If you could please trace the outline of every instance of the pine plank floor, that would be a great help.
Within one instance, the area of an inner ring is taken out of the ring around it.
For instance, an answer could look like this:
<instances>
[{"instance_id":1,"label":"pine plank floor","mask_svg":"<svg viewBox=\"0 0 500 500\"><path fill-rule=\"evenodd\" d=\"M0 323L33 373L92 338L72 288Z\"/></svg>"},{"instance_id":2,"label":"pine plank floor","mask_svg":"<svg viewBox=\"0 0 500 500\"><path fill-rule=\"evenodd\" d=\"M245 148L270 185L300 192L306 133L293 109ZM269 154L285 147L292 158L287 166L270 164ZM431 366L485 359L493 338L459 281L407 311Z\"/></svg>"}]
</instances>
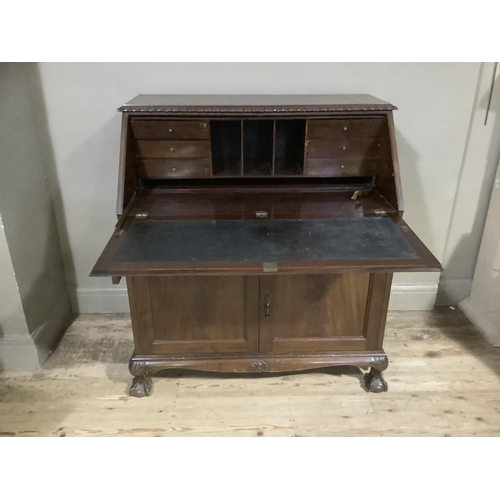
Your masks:
<instances>
[{"instance_id":1,"label":"pine plank floor","mask_svg":"<svg viewBox=\"0 0 500 500\"><path fill-rule=\"evenodd\" d=\"M127 395L131 379L127 366L133 347L129 315L80 315L75 319L50 359L36 372L0 372L0 436L357 436L500 436L500 350L490 346L458 309L439 308L431 312L389 312L384 346L391 363L385 373L390 392L379 394L367 393L362 387L362 371L353 367L318 370L294 374L229 376L177 370L155 378L153 396L137 400Z\"/></svg>"}]
</instances>

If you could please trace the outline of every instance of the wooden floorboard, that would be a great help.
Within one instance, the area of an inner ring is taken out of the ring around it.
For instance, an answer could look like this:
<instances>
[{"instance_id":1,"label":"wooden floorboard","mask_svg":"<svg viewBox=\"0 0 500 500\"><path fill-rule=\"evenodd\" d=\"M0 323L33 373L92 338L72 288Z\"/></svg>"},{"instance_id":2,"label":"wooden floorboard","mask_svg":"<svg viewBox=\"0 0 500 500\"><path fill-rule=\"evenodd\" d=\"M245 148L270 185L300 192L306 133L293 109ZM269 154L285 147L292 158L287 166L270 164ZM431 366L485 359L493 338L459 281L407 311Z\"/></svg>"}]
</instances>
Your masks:
<instances>
[{"instance_id":1,"label":"wooden floorboard","mask_svg":"<svg viewBox=\"0 0 500 500\"><path fill-rule=\"evenodd\" d=\"M391 312L388 317L385 346L390 362L386 375L390 391L382 394L367 393L362 386L362 370L351 367L269 376L229 376L175 371L154 379L154 392L150 398L137 399L127 396L131 380L127 364L133 348L129 315L81 315L76 318L52 356L36 373L7 371L0 373L0 435L6 436L500 436L500 350L490 346L458 310L441 308L431 312Z\"/></svg>"}]
</instances>

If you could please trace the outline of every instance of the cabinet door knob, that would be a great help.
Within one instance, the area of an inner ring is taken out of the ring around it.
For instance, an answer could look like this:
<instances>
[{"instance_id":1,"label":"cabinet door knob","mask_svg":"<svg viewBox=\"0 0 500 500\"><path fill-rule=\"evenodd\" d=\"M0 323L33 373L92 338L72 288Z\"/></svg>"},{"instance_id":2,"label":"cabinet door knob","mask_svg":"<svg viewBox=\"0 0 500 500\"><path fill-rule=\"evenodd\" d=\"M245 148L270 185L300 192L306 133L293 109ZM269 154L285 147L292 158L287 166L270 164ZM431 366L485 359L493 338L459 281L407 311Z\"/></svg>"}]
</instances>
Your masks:
<instances>
[{"instance_id":1,"label":"cabinet door knob","mask_svg":"<svg viewBox=\"0 0 500 500\"><path fill-rule=\"evenodd\" d=\"M170 133L174 132L173 131L172 128L169 128L168 131Z\"/></svg>"},{"instance_id":2,"label":"cabinet door knob","mask_svg":"<svg viewBox=\"0 0 500 500\"><path fill-rule=\"evenodd\" d=\"M264 309L265 317L270 317L270 299L269 295L266 295L264 299Z\"/></svg>"},{"instance_id":3,"label":"cabinet door knob","mask_svg":"<svg viewBox=\"0 0 500 500\"><path fill-rule=\"evenodd\" d=\"M174 152L174 148L172 146L170 149L170 152Z\"/></svg>"},{"instance_id":4,"label":"cabinet door knob","mask_svg":"<svg viewBox=\"0 0 500 500\"><path fill-rule=\"evenodd\" d=\"M344 131L347 131L348 129L348 128L346 125L344 128Z\"/></svg>"}]
</instances>

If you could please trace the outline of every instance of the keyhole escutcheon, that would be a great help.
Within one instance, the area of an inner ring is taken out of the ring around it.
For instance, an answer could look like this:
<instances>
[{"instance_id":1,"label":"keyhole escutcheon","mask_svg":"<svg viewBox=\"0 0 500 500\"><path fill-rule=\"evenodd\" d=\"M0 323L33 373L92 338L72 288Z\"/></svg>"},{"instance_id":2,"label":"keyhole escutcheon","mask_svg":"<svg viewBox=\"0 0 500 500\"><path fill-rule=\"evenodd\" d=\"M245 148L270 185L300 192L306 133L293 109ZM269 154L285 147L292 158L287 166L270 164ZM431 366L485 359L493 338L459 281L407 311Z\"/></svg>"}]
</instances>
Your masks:
<instances>
[{"instance_id":1,"label":"keyhole escutcheon","mask_svg":"<svg viewBox=\"0 0 500 500\"><path fill-rule=\"evenodd\" d=\"M270 315L270 299L269 295L266 295L264 299L264 309L265 317L269 317Z\"/></svg>"}]
</instances>

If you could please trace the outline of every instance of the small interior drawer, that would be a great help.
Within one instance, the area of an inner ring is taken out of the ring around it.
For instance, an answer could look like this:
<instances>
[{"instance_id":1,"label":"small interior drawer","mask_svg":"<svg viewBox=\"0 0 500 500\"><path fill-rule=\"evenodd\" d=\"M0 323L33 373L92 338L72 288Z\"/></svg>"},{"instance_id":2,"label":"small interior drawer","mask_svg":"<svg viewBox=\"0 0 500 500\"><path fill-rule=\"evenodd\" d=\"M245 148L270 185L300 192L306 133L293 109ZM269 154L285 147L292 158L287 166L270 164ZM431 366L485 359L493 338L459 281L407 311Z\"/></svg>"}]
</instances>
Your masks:
<instances>
[{"instance_id":1,"label":"small interior drawer","mask_svg":"<svg viewBox=\"0 0 500 500\"><path fill-rule=\"evenodd\" d=\"M376 175L377 169L377 161L373 160L368 160L360 158L351 159L347 158L342 159L336 158L313 158L311 159L306 159L305 166L304 175L309 176L324 177L341 177L345 176L354 177L359 176L359 177Z\"/></svg>"},{"instance_id":2,"label":"small interior drawer","mask_svg":"<svg viewBox=\"0 0 500 500\"><path fill-rule=\"evenodd\" d=\"M306 141L306 158L320 158L343 157L349 158L356 157L377 157L379 148L379 144L376 139L366 138L368 139L349 139L343 140L339 139L333 140L310 140Z\"/></svg>"},{"instance_id":3,"label":"small interior drawer","mask_svg":"<svg viewBox=\"0 0 500 500\"><path fill-rule=\"evenodd\" d=\"M190 178L211 177L211 163L209 159L195 158L193 159L144 159L140 160L140 177L146 179L159 179L176 178L183 177Z\"/></svg>"},{"instance_id":4,"label":"small interior drawer","mask_svg":"<svg viewBox=\"0 0 500 500\"><path fill-rule=\"evenodd\" d=\"M210 141L205 141L201 140L197 141L165 141L148 140L144 141L137 141L138 152L138 156L142 158L210 158L211 152Z\"/></svg>"},{"instance_id":5,"label":"small interior drawer","mask_svg":"<svg viewBox=\"0 0 500 500\"><path fill-rule=\"evenodd\" d=\"M376 137L381 134L384 118L374 118L372 119L345 119L323 120L308 120L307 127L307 138L320 140L325 139L360 138L367 138Z\"/></svg>"},{"instance_id":6,"label":"small interior drawer","mask_svg":"<svg viewBox=\"0 0 500 500\"><path fill-rule=\"evenodd\" d=\"M210 130L208 121L194 121L188 120L184 121L160 120L132 120L131 124L134 136L138 140L170 140L185 139L210 140Z\"/></svg>"}]
</instances>

